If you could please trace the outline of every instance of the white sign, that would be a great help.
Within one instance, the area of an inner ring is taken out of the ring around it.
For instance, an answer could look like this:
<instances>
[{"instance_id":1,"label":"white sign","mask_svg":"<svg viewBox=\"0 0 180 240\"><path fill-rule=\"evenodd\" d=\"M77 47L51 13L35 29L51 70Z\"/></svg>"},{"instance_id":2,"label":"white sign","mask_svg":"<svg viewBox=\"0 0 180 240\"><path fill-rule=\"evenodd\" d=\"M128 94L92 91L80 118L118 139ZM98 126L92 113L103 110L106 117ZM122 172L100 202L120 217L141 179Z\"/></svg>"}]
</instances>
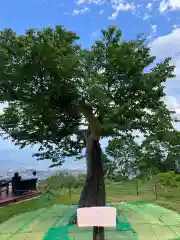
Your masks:
<instances>
[{"instance_id":1,"label":"white sign","mask_svg":"<svg viewBox=\"0 0 180 240\"><path fill-rule=\"evenodd\" d=\"M100 227L116 227L116 208L114 207L87 207L85 208L81 208L77 209L77 221L78 227L91 227L95 226Z\"/></svg>"}]
</instances>

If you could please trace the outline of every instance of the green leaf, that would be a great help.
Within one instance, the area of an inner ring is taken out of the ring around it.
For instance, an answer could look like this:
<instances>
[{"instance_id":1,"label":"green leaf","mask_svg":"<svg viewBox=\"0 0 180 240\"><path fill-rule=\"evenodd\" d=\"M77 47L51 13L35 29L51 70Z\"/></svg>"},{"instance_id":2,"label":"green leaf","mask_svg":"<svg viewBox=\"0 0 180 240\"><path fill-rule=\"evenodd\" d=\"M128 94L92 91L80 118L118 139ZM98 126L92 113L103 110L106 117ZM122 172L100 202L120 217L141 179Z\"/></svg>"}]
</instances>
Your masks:
<instances>
[{"instance_id":1,"label":"green leaf","mask_svg":"<svg viewBox=\"0 0 180 240\"><path fill-rule=\"evenodd\" d=\"M164 88L164 82L173 76L174 68L170 63L170 57L153 67L147 74L144 70L155 61L155 57L151 56L149 47L145 43L145 39L139 37L135 40L125 41L121 39L121 31L114 26L102 30L102 36L88 49L83 49L77 42L79 38L76 34L65 29L61 25L54 28L46 28L41 30L33 29L28 29L24 35L19 35L10 29L6 29L0 32L0 102L8 102L8 106L0 117L1 130L11 137L14 143L22 148L28 145L40 145L39 153L35 155L39 160L51 159L54 163L65 157L73 156L77 157L82 154L82 150L86 145L86 136L80 133L82 122L86 122L88 126L85 130L89 133L94 128L99 137L120 137L137 130L145 134L163 135L164 132L173 131L172 119L172 114L161 99L165 95Z\"/></svg>"}]
</instances>

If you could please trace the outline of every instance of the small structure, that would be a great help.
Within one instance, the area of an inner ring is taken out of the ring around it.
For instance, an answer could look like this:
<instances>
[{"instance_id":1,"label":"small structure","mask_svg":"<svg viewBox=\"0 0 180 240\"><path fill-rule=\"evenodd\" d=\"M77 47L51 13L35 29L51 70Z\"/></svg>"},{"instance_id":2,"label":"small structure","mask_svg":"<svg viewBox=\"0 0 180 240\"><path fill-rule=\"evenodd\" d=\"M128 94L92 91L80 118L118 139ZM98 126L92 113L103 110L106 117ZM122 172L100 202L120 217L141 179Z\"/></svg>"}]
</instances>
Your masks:
<instances>
[{"instance_id":1,"label":"small structure","mask_svg":"<svg viewBox=\"0 0 180 240\"><path fill-rule=\"evenodd\" d=\"M32 190L38 190L36 189L37 177L36 178L21 180L21 178L18 174L17 171L12 179L12 193L14 196L18 196L24 193L28 192Z\"/></svg>"},{"instance_id":2,"label":"small structure","mask_svg":"<svg viewBox=\"0 0 180 240\"><path fill-rule=\"evenodd\" d=\"M0 206L9 204L10 203L27 199L34 197L40 194L40 193L37 189L36 184L37 186L37 177L34 176L34 177L35 178L22 180L17 171L12 178L12 180L10 181L1 181L0 184ZM11 183L12 188L10 191L9 186Z\"/></svg>"},{"instance_id":3,"label":"small structure","mask_svg":"<svg viewBox=\"0 0 180 240\"><path fill-rule=\"evenodd\" d=\"M2 180L0 182L0 196L5 192L7 196L9 193L9 185L10 181Z\"/></svg>"},{"instance_id":4,"label":"small structure","mask_svg":"<svg viewBox=\"0 0 180 240\"><path fill-rule=\"evenodd\" d=\"M89 207L81 208L77 209L77 221L78 227L95 227L93 226L100 227L109 227L116 228L116 209L115 207L111 207L106 206L102 207Z\"/></svg>"},{"instance_id":5,"label":"small structure","mask_svg":"<svg viewBox=\"0 0 180 240\"><path fill-rule=\"evenodd\" d=\"M20 186L21 176L19 176L18 172L15 172L14 176L12 178L12 182L11 180L12 184L12 194L15 196L17 196L21 194L20 190Z\"/></svg>"}]
</instances>

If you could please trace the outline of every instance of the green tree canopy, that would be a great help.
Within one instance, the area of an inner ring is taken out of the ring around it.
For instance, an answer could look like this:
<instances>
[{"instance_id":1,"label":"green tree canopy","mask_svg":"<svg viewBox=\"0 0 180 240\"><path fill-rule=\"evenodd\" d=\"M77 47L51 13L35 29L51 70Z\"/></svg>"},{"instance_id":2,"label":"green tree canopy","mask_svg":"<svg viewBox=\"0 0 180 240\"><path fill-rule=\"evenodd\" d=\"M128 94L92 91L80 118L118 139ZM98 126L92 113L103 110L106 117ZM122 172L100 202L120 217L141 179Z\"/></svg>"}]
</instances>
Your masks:
<instances>
[{"instance_id":1,"label":"green tree canopy","mask_svg":"<svg viewBox=\"0 0 180 240\"><path fill-rule=\"evenodd\" d=\"M0 125L3 131L13 139L14 143L23 148L28 145L40 144L39 152L36 156L40 159L48 158L55 162L59 159L68 156L78 156L86 145L87 171L87 178L80 199L80 206L105 205L105 191L100 147L99 142L101 138L110 136L119 137L125 134L131 134L133 130L138 130L146 134L153 134L165 133L173 129L171 114L164 103L162 98L165 94L163 85L167 79L173 77L174 66L170 66L170 57L156 65L148 72L144 70L154 62L155 57L150 55L150 48L145 44L145 40L138 38L131 41L123 41L121 37L121 31L113 27L102 30L102 37L89 49L83 49L78 43L78 38L75 33L69 31L58 25L54 29L48 28L41 30L29 29L24 35L18 35L10 29L6 29L0 32L0 102L8 102L8 106L0 117ZM94 239L98 238L97 228L94 228ZM102 229L100 239L104 239ZM86 124L86 129L81 127Z\"/></svg>"},{"instance_id":2,"label":"green tree canopy","mask_svg":"<svg viewBox=\"0 0 180 240\"><path fill-rule=\"evenodd\" d=\"M138 164L139 169L141 173L147 176L148 175L152 175L156 174L160 172L172 171L176 171L179 169L180 165L180 148L179 144L180 140L180 135L179 131L175 130L162 135L158 140L155 135L153 136L149 136L143 141L141 146L140 149L140 156Z\"/></svg>"},{"instance_id":3,"label":"green tree canopy","mask_svg":"<svg viewBox=\"0 0 180 240\"><path fill-rule=\"evenodd\" d=\"M143 69L153 63L155 57L150 55L149 47L145 45L143 40L121 41L121 32L114 27L102 31L102 38L94 44L90 50L81 49L77 42L78 38L75 33L66 30L59 26L54 29L49 28L41 30L30 29L23 35L18 35L10 29L6 29L0 32L0 101L9 103L0 119L1 127L20 147L40 143L41 158L50 158L57 161L56 156L70 156L79 154L84 146L83 137L79 128L87 115L88 111L92 111L101 129L100 137L116 135L138 129L143 132L152 131L166 131L172 128L170 114L161 98L165 95L162 84L172 76L173 67L169 65L169 58L158 64L147 74Z\"/></svg>"},{"instance_id":4,"label":"green tree canopy","mask_svg":"<svg viewBox=\"0 0 180 240\"><path fill-rule=\"evenodd\" d=\"M135 141L133 137L129 137L125 136L120 138L115 138L109 141L109 143L106 149L106 153L112 158L116 166L115 168L117 173L121 175L123 177L128 177L137 173L138 168L138 164L137 163L139 159L139 146Z\"/></svg>"}]
</instances>

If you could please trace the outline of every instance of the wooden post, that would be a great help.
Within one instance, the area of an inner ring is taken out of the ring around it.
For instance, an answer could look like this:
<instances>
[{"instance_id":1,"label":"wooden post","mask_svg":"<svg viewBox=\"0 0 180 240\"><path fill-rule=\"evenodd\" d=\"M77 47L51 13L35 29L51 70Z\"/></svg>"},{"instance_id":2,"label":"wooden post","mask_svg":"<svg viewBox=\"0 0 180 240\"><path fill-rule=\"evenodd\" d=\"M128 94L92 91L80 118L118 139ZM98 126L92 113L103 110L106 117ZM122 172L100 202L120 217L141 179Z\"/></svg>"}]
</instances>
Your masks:
<instances>
[{"instance_id":1,"label":"wooden post","mask_svg":"<svg viewBox=\"0 0 180 240\"><path fill-rule=\"evenodd\" d=\"M70 199L72 194L71 193L71 187L69 187L69 197Z\"/></svg>"},{"instance_id":2,"label":"wooden post","mask_svg":"<svg viewBox=\"0 0 180 240\"><path fill-rule=\"evenodd\" d=\"M157 189L157 185L155 183L154 188L154 189L156 200L158 199Z\"/></svg>"},{"instance_id":3,"label":"wooden post","mask_svg":"<svg viewBox=\"0 0 180 240\"><path fill-rule=\"evenodd\" d=\"M137 197L139 195L138 182L138 180L136 180L136 191Z\"/></svg>"},{"instance_id":4,"label":"wooden post","mask_svg":"<svg viewBox=\"0 0 180 240\"><path fill-rule=\"evenodd\" d=\"M9 192L9 183L7 183L6 188L6 196L8 196Z\"/></svg>"}]
</instances>

